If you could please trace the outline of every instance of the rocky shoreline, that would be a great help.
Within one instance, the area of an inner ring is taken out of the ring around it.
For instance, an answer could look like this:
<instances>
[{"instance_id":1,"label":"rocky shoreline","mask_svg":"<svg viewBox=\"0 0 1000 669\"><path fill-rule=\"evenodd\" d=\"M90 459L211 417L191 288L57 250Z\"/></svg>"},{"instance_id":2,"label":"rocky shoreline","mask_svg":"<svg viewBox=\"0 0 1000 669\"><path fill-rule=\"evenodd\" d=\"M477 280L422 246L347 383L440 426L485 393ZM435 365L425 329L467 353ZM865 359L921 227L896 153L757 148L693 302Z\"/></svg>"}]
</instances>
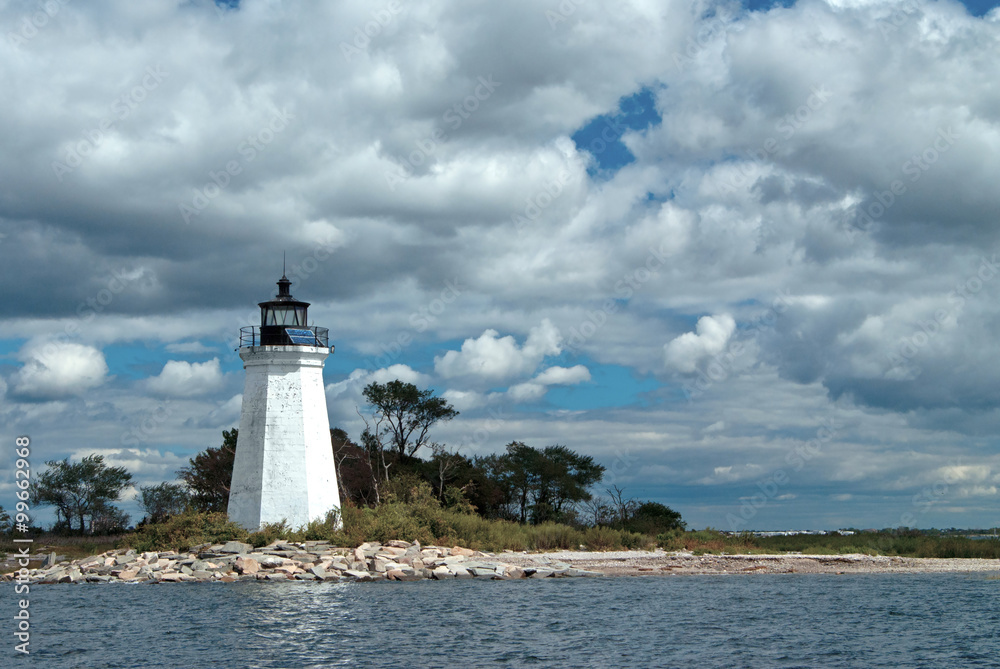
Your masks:
<instances>
[{"instance_id":1,"label":"rocky shoreline","mask_svg":"<svg viewBox=\"0 0 1000 669\"><path fill-rule=\"evenodd\" d=\"M342 582L388 580L405 581L485 578L495 580L530 578L604 576L601 572L583 569L548 559L528 564L512 564L494 555L460 547L421 546L418 542L390 541L385 544L365 543L353 549L334 547L324 542L287 543L276 542L262 548L235 541L224 544L195 546L188 552L137 552L133 550L116 550L74 561L57 561L58 557L53 555L40 568L20 570L3 576L3 580L34 584L127 582L131 583L228 582L251 580L282 581L293 580Z\"/></svg>"},{"instance_id":2,"label":"rocky shoreline","mask_svg":"<svg viewBox=\"0 0 1000 669\"><path fill-rule=\"evenodd\" d=\"M365 543L351 550L316 541L300 543L276 542L260 549L241 542L195 546L188 552L137 552L133 550L116 550L73 561L60 560L53 553L40 568L26 568L1 576L0 580L34 584L126 582L130 583L229 582L253 580L282 581L292 580L345 582L391 580L400 581L464 579L487 579L496 580L624 575L632 576L819 573L836 574L979 572L1000 573L1000 560L954 558L950 559L871 556L862 554L834 555L696 555L684 552L644 551L593 552L569 551L536 554L505 552L499 555L458 547L422 546L416 542Z\"/></svg>"},{"instance_id":3,"label":"rocky shoreline","mask_svg":"<svg viewBox=\"0 0 1000 669\"><path fill-rule=\"evenodd\" d=\"M584 552L564 551L526 556L530 560L549 559L584 569L599 571L607 575L691 575L820 573L833 574L987 572L1000 573L1000 560L969 558L921 558L872 556L865 554L824 555L778 554L696 555L686 552L656 551ZM505 554L504 558L519 565L519 558Z\"/></svg>"}]
</instances>

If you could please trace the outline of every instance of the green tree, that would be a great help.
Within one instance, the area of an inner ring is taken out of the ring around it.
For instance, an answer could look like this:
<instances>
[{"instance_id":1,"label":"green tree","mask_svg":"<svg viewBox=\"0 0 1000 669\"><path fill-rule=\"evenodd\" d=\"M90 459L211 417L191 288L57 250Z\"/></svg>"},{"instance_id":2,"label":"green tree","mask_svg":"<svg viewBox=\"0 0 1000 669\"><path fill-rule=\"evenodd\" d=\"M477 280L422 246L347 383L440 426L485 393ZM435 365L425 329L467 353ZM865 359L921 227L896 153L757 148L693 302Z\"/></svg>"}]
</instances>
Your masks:
<instances>
[{"instance_id":1,"label":"green tree","mask_svg":"<svg viewBox=\"0 0 1000 669\"><path fill-rule=\"evenodd\" d=\"M127 530L130 520L130 516L119 508L105 502L101 502L94 507L91 514L91 533L100 535L119 534L123 533Z\"/></svg>"},{"instance_id":2,"label":"green tree","mask_svg":"<svg viewBox=\"0 0 1000 669\"><path fill-rule=\"evenodd\" d=\"M158 523L163 522L169 517L183 512L191 501L191 497L186 488L180 484L164 482L155 486L140 486L141 500L141 505L146 515L147 522Z\"/></svg>"},{"instance_id":3,"label":"green tree","mask_svg":"<svg viewBox=\"0 0 1000 669\"><path fill-rule=\"evenodd\" d=\"M518 510L518 519L522 524L527 522L531 499L537 492L540 481L541 460L542 454L536 449L528 446L522 442L515 441L507 445L506 454L502 457L499 470L501 480L510 492L510 498Z\"/></svg>"},{"instance_id":4,"label":"green tree","mask_svg":"<svg viewBox=\"0 0 1000 669\"><path fill-rule=\"evenodd\" d=\"M0 505L0 531L5 532L9 532L13 531L13 526L12 519L8 512Z\"/></svg>"},{"instance_id":5,"label":"green tree","mask_svg":"<svg viewBox=\"0 0 1000 669\"><path fill-rule=\"evenodd\" d=\"M104 463L103 456L94 454L86 457L80 463L71 463L68 458L61 461L55 460L46 462L48 469L41 473L30 488L32 502L38 506L49 505L55 506L57 511L57 527L63 519L70 532L75 530L82 534L89 531L93 532L95 515L101 520L115 509L110 503L119 499L120 495L132 482L132 475L123 467L109 467Z\"/></svg>"},{"instance_id":6,"label":"green tree","mask_svg":"<svg viewBox=\"0 0 1000 669\"><path fill-rule=\"evenodd\" d=\"M207 512L218 511L223 512L227 511L238 433L238 429L223 431L223 445L218 448L210 447L189 460L189 466L181 469L176 473L187 486L191 494L192 505L199 511Z\"/></svg>"},{"instance_id":7,"label":"green tree","mask_svg":"<svg viewBox=\"0 0 1000 669\"><path fill-rule=\"evenodd\" d=\"M562 445L553 445L545 448L538 459L537 486L533 511L533 522L537 524L549 520L562 521L573 505L590 499L591 495L588 489L602 479L605 469L602 465L595 463L592 457L579 454Z\"/></svg>"},{"instance_id":8,"label":"green tree","mask_svg":"<svg viewBox=\"0 0 1000 669\"><path fill-rule=\"evenodd\" d=\"M499 483L506 491L506 497L518 520L523 523L529 520L534 524L552 520L560 520L567 517L576 503L591 499L588 488L601 480L605 469L602 465L595 463L592 457L579 454L562 445L553 445L541 450L529 446L516 440L507 445L506 453L495 462L486 463L493 469Z\"/></svg>"},{"instance_id":9,"label":"green tree","mask_svg":"<svg viewBox=\"0 0 1000 669\"><path fill-rule=\"evenodd\" d=\"M631 516L626 522L624 528L630 531L654 536L676 530L684 531L686 524L683 520L680 513L662 504L655 502L646 502L641 504L633 511Z\"/></svg>"},{"instance_id":10,"label":"green tree","mask_svg":"<svg viewBox=\"0 0 1000 669\"><path fill-rule=\"evenodd\" d=\"M434 397L431 389L420 390L414 385L397 379L384 384L372 382L364 389L363 394L369 405L377 429L368 431L383 447L393 450L398 458L413 457L422 446L426 445L430 429L436 423L453 419L459 413L444 398Z\"/></svg>"}]
</instances>

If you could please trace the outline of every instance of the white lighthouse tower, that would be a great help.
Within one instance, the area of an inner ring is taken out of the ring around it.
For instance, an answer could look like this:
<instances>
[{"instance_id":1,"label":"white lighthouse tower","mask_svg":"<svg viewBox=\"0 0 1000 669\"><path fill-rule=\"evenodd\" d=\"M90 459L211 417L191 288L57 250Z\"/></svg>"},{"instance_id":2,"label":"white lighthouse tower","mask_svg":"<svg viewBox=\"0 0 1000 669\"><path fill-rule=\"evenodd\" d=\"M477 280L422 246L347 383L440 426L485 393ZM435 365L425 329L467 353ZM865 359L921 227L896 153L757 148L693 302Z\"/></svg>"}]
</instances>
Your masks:
<instances>
[{"instance_id":1,"label":"white lighthouse tower","mask_svg":"<svg viewBox=\"0 0 1000 669\"><path fill-rule=\"evenodd\" d=\"M290 281L284 275L277 283L279 290L275 300L261 303L261 326L242 328L239 352L246 371L245 385L228 509L229 519L254 531L264 523L286 521L290 527L296 528L316 519L323 520L329 510L339 509L340 503L322 375L325 360L332 350L328 340L328 329L308 325L307 315L308 303L295 300L289 292Z\"/></svg>"}]
</instances>

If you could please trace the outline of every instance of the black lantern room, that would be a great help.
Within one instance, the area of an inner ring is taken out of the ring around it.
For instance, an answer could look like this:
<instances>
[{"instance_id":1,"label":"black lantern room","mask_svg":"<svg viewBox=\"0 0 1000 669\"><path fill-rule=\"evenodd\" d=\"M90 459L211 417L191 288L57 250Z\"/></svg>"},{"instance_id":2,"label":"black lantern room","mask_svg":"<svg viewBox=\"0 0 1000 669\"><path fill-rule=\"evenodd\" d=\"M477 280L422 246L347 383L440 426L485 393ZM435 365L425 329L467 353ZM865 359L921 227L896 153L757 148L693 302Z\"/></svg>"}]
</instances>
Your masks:
<instances>
[{"instance_id":1,"label":"black lantern room","mask_svg":"<svg viewBox=\"0 0 1000 669\"><path fill-rule=\"evenodd\" d=\"M299 328L307 328L307 311L309 303L295 300L289 291L291 282L284 274L277 283L279 291L274 300L259 303L261 310L261 327L281 326Z\"/></svg>"},{"instance_id":2,"label":"black lantern room","mask_svg":"<svg viewBox=\"0 0 1000 669\"><path fill-rule=\"evenodd\" d=\"M261 323L259 328L242 328L241 333L241 346L275 345L328 346L328 329L308 325L308 303L297 300L288 292L291 282L284 274L278 282L278 293L273 300L259 303L261 311Z\"/></svg>"}]
</instances>

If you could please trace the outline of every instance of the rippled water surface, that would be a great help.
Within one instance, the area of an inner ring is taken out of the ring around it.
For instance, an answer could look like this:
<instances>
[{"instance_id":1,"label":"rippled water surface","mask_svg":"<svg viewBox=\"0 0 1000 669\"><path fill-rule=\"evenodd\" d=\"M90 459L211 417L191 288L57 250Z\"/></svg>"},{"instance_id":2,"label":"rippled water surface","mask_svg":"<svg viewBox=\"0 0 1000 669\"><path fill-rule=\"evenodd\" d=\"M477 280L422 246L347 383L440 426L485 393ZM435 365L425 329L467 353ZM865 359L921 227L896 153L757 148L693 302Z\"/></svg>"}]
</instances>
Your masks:
<instances>
[{"instance_id":1,"label":"rippled water surface","mask_svg":"<svg viewBox=\"0 0 1000 669\"><path fill-rule=\"evenodd\" d=\"M906 575L768 575L346 584L282 583L36 586L30 591L31 656L18 656L13 649L14 587L6 584L0 605L5 623L4 666L61 667L437 667L500 666L504 667L621 666L692 667L1000 667L1000 582L980 574Z\"/></svg>"}]
</instances>

